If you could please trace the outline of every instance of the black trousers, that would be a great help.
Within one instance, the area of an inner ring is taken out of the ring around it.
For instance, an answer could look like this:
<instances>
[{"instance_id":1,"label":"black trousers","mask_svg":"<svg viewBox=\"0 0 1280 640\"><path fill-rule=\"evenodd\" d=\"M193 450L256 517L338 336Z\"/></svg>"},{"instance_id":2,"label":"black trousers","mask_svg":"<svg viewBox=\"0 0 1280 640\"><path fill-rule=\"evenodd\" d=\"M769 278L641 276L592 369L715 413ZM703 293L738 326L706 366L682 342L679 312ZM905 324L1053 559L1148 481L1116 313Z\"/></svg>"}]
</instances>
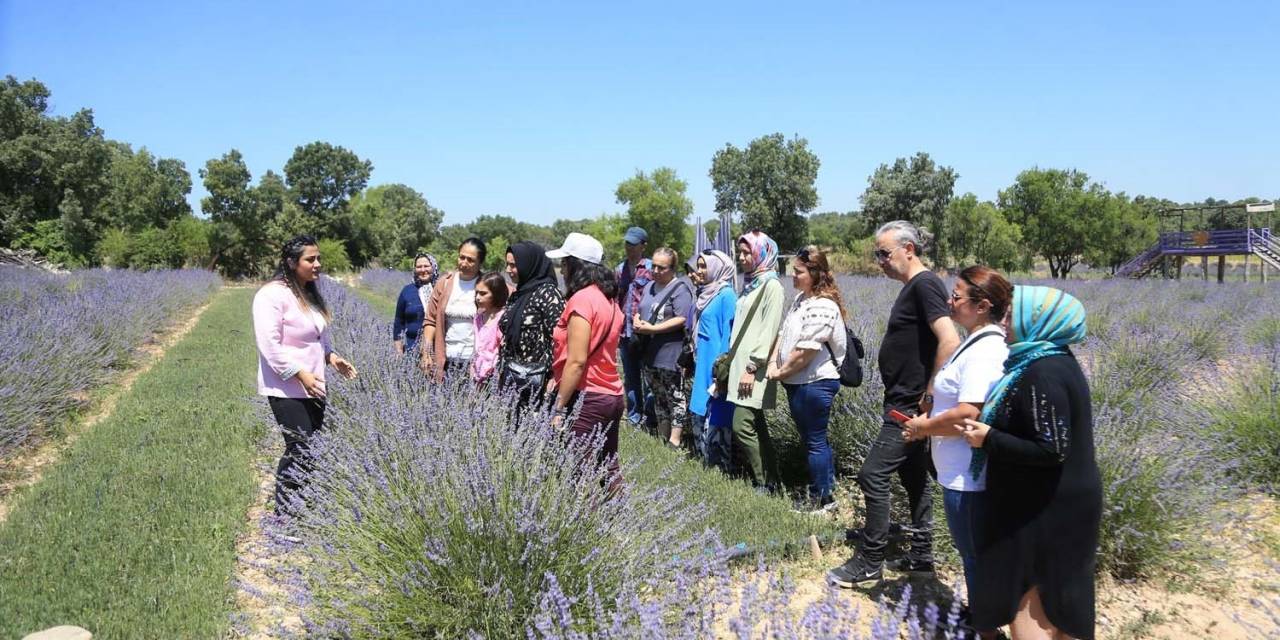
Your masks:
<instances>
[{"instance_id":1,"label":"black trousers","mask_svg":"<svg viewBox=\"0 0 1280 640\"><path fill-rule=\"evenodd\" d=\"M300 487L296 474L306 471L310 468L310 455L308 449L308 443L311 435L322 428L325 405L323 400L311 398L304 399L268 397L269 404L276 420L280 426L285 440L285 450L277 466L275 493L275 509L277 514L287 513L289 495Z\"/></svg>"},{"instance_id":2,"label":"black trousers","mask_svg":"<svg viewBox=\"0 0 1280 640\"><path fill-rule=\"evenodd\" d=\"M903 440L901 425L886 415L879 434L858 474L857 481L864 495L866 510L866 523L863 530L861 554L870 561L883 561L888 543L891 500L891 481L895 471L907 494L911 515L911 526L903 529L910 534L911 546L909 554L911 558L924 561L932 561L932 487L928 471L930 454L925 441L907 442Z\"/></svg>"}]
</instances>

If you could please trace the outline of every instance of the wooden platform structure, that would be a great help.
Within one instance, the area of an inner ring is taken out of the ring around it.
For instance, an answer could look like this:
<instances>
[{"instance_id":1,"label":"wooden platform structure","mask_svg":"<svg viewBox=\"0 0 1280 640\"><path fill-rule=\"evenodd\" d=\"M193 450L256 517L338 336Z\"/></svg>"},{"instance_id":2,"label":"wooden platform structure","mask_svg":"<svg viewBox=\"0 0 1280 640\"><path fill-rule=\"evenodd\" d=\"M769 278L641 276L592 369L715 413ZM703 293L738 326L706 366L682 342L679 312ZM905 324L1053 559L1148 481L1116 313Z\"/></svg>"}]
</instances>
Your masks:
<instances>
[{"instance_id":1,"label":"wooden platform structure","mask_svg":"<svg viewBox=\"0 0 1280 640\"><path fill-rule=\"evenodd\" d=\"M1274 235L1270 226L1254 227L1252 223L1252 212L1274 212L1273 203L1258 203L1247 208L1246 229L1185 230L1185 213L1190 211L1220 210L1246 208L1243 204L1208 207L1193 207L1173 209L1162 212L1162 219L1178 216L1180 230L1162 232L1154 245L1119 268L1114 277L1140 278L1157 273L1167 277L1181 278L1184 261L1189 257L1201 257L1202 277L1208 279L1208 258L1215 255L1218 259L1217 282L1224 282L1226 255L1245 255L1244 281L1248 282L1250 258L1256 256L1260 262L1262 282L1266 282L1268 266L1280 273L1280 236Z\"/></svg>"}]
</instances>

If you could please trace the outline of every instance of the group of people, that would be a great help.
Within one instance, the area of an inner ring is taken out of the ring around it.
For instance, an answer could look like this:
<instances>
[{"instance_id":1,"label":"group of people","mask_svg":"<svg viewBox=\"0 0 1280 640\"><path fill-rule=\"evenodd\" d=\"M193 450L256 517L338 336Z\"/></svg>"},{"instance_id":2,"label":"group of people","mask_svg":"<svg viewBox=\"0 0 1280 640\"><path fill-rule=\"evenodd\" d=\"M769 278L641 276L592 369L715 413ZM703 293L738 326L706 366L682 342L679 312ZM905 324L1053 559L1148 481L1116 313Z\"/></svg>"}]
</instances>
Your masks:
<instances>
[{"instance_id":1,"label":"group of people","mask_svg":"<svg viewBox=\"0 0 1280 640\"><path fill-rule=\"evenodd\" d=\"M649 253L646 231L633 227L625 233L626 258L613 269L605 265L603 244L588 235L572 232L557 250L522 241L505 248L505 273L482 271L488 247L476 237L459 245L456 270L443 275L434 256L417 255L413 280L399 296L392 330L395 352L414 358L433 382L458 376L514 394L516 409L549 404L554 427L602 445L593 453L612 491L621 486L617 435L624 419L719 469L745 477L762 493L778 492L779 474L766 416L782 387L808 455L809 486L803 510L822 513L834 507L835 467L827 430L850 345L846 329L847 310L825 252L810 245L789 260L795 298L788 301L778 275L779 246L760 230L738 236L734 256L708 249L684 262L688 277L679 276L680 254L667 246ZM1081 303L1061 290L1013 285L997 271L979 265L960 271L952 290L920 261L925 238L910 222L894 221L877 230L875 256L884 273L904 284L891 308L878 359L884 390L883 424L857 476L867 511L855 557L827 574L832 583L847 587L880 581L886 567L892 475L898 475L910 502L909 551L886 568L912 574L932 573L932 481L941 485L948 527L964 568L971 626L986 636L1008 623L1015 638L1093 637L1093 575L1101 506L1100 478L1093 457L1089 389L1069 346L1084 339L1085 319ZM277 509L287 511L295 485L290 469L306 463L305 442L323 422L325 365L350 378L357 369L333 352L328 340L328 312L315 284L321 269L314 239L303 236L285 245L277 276L254 297L254 321L260 355L259 384L285 434L286 450L278 468Z\"/></svg>"}]
</instances>

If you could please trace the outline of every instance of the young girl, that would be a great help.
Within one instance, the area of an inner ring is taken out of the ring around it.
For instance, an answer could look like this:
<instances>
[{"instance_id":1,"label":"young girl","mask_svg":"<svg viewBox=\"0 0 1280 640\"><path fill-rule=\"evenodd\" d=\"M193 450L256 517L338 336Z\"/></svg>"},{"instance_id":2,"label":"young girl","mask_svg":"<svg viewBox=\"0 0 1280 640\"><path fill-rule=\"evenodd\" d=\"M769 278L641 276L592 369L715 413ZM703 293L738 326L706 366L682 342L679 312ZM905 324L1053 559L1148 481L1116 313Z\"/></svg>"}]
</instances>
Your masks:
<instances>
[{"instance_id":1,"label":"young girl","mask_svg":"<svg viewBox=\"0 0 1280 640\"><path fill-rule=\"evenodd\" d=\"M494 372L502 342L500 323L509 294L509 288L502 274L498 272L489 272L481 275L475 287L475 302L477 312L474 319L474 333L475 339L474 356L471 363L471 375L478 384L488 380Z\"/></svg>"}]
</instances>

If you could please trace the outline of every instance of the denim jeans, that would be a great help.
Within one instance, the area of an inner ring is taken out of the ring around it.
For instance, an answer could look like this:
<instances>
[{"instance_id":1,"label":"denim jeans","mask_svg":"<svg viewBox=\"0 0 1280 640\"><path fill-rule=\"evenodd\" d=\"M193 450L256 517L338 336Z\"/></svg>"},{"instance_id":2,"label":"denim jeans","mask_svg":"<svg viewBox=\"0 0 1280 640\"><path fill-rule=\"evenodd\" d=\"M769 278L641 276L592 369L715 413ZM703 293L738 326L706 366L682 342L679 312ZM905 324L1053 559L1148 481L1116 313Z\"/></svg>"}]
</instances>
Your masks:
<instances>
[{"instance_id":1,"label":"denim jeans","mask_svg":"<svg viewBox=\"0 0 1280 640\"><path fill-rule=\"evenodd\" d=\"M835 479L833 453L828 438L828 428L832 404L840 386L839 380L829 379L799 385L783 384L788 394L790 411L800 435L806 446L808 467L810 477L809 498L822 498L832 495Z\"/></svg>"},{"instance_id":2,"label":"denim jeans","mask_svg":"<svg viewBox=\"0 0 1280 640\"><path fill-rule=\"evenodd\" d=\"M984 516L985 500L985 493L981 491L965 492L950 489L943 487L943 503L949 531L955 547L961 558L964 570L967 594L971 599L973 586L972 581L976 564L976 531Z\"/></svg>"},{"instance_id":3,"label":"denim jeans","mask_svg":"<svg viewBox=\"0 0 1280 640\"><path fill-rule=\"evenodd\" d=\"M653 398L646 387L642 374L642 364L641 359L632 357L630 347L631 338L622 337L619 342L620 356L623 372L623 377L626 412L627 419L633 423L645 425L651 412Z\"/></svg>"},{"instance_id":4,"label":"denim jeans","mask_svg":"<svg viewBox=\"0 0 1280 640\"><path fill-rule=\"evenodd\" d=\"M707 467L717 468L728 475L734 473L735 467L733 463L732 450L733 433L731 424L714 424L709 416L701 416L691 412L689 414L699 455Z\"/></svg>"},{"instance_id":5,"label":"denim jeans","mask_svg":"<svg viewBox=\"0 0 1280 640\"><path fill-rule=\"evenodd\" d=\"M910 558L920 561L932 561L932 482L928 474L929 454L924 441L907 442L902 439L901 425L886 415L883 419L880 432L870 450L856 479L863 493L866 507L866 520L861 551L864 557L874 562L883 561L886 553L890 516L892 476L896 473L907 493L911 515L911 526L905 527L911 535Z\"/></svg>"}]
</instances>

